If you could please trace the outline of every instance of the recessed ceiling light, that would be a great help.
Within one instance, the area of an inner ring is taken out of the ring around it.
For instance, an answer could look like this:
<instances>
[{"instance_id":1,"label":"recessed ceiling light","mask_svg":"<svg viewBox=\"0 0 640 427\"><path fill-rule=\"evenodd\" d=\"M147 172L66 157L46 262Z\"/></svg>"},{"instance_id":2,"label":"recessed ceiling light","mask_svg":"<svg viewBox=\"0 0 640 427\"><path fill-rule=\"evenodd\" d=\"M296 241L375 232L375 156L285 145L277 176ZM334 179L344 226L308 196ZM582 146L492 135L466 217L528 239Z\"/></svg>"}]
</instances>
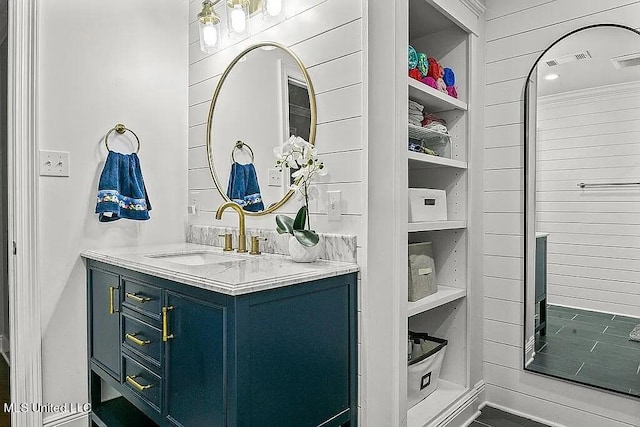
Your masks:
<instances>
[{"instance_id":1,"label":"recessed ceiling light","mask_svg":"<svg viewBox=\"0 0 640 427\"><path fill-rule=\"evenodd\" d=\"M549 74L543 77L545 78L543 79L548 80L554 80L559 78L559 75L557 74Z\"/></svg>"}]
</instances>

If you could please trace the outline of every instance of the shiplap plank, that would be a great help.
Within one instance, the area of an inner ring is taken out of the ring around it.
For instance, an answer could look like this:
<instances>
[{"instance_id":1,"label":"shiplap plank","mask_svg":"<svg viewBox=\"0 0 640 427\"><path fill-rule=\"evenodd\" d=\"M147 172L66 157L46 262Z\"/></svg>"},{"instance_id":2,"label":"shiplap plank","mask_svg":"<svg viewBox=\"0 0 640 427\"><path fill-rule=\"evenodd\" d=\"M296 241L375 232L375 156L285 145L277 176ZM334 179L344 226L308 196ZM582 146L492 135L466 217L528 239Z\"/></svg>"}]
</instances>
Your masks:
<instances>
[{"instance_id":1,"label":"shiplap plank","mask_svg":"<svg viewBox=\"0 0 640 427\"><path fill-rule=\"evenodd\" d=\"M626 282L632 284L637 283L639 274L638 271L606 269L596 266L588 267L566 264L557 264L553 262L548 262L548 274L571 275L581 277L615 281L620 282ZM558 258L558 255L553 256Z\"/></svg>"},{"instance_id":2,"label":"shiplap plank","mask_svg":"<svg viewBox=\"0 0 640 427\"><path fill-rule=\"evenodd\" d=\"M581 99L571 99L567 101L544 104L542 99L538 99L538 120L543 123L552 122L556 120L561 120L566 117L589 115L595 114L604 115L622 110L636 109L640 108L640 102L637 90L630 92L618 89L605 97L601 96L585 97Z\"/></svg>"},{"instance_id":3,"label":"shiplap plank","mask_svg":"<svg viewBox=\"0 0 640 427\"><path fill-rule=\"evenodd\" d=\"M520 213L523 211L524 201L524 197L522 192L516 192L512 191L506 192L497 191L495 192L489 192L485 193L484 202L485 213Z\"/></svg>"},{"instance_id":4,"label":"shiplap plank","mask_svg":"<svg viewBox=\"0 0 640 427\"><path fill-rule=\"evenodd\" d=\"M536 162L542 162L550 160L584 159L590 158L594 158L594 147L575 147L573 148L559 149L539 151L536 157ZM640 144L634 144L630 143L624 144L612 143L598 147L598 155L606 155L607 157L618 156L640 155ZM554 147L552 143L550 147Z\"/></svg>"},{"instance_id":5,"label":"shiplap plank","mask_svg":"<svg viewBox=\"0 0 640 427\"><path fill-rule=\"evenodd\" d=\"M517 325L521 324L523 316L523 304L519 302L504 300L506 299L500 299L485 297L484 300L484 305L485 319L493 320Z\"/></svg>"},{"instance_id":6,"label":"shiplap plank","mask_svg":"<svg viewBox=\"0 0 640 427\"><path fill-rule=\"evenodd\" d=\"M522 169L495 169L485 171L484 180L485 191L521 191L523 188L524 175Z\"/></svg>"},{"instance_id":7,"label":"shiplap plank","mask_svg":"<svg viewBox=\"0 0 640 427\"><path fill-rule=\"evenodd\" d=\"M597 212L597 208L595 208L596 212L548 212L537 210L536 215L536 221L541 222L561 223L602 224L623 224L636 225L640 228L640 211L636 212L623 212L607 213Z\"/></svg>"},{"instance_id":8,"label":"shiplap plank","mask_svg":"<svg viewBox=\"0 0 640 427\"><path fill-rule=\"evenodd\" d=\"M554 140L552 144L548 141L539 141L537 148L538 152L541 154L546 151L574 149L582 148L597 149L607 148L611 145L623 145L628 144L633 145L640 144L640 132L628 132L624 133L618 133L611 137L596 135L582 137L578 139Z\"/></svg>"},{"instance_id":9,"label":"shiplap plank","mask_svg":"<svg viewBox=\"0 0 640 427\"><path fill-rule=\"evenodd\" d=\"M613 292L607 289L601 289L595 290L582 287L572 287L564 286L554 283L548 289L548 294L551 300L555 297L563 297L567 299L571 299L576 302L570 305L581 307L585 301L590 301L594 303L620 306L620 310L626 307L633 309L634 316L640 316L640 294ZM619 313L619 310L614 310L613 313Z\"/></svg>"},{"instance_id":10,"label":"shiplap plank","mask_svg":"<svg viewBox=\"0 0 640 427\"><path fill-rule=\"evenodd\" d=\"M484 340L497 342L514 346L522 345L524 335L522 326L510 323L501 322L495 320L485 319L483 323Z\"/></svg>"},{"instance_id":11,"label":"shiplap plank","mask_svg":"<svg viewBox=\"0 0 640 427\"><path fill-rule=\"evenodd\" d=\"M548 273L548 284L555 286L558 285L573 288L573 296L579 297L581 293L580 289L587 289L592 291L611 292L619 294L640 294L640 283L633 283L604 279L574 275L564 275L553 273Z\"/></svg>"},{"instance_id":12,"label":"shiplap plank","mask_svg":"<svg viewBox=\"0 0 640 427\"><path fill-rule=\"evenodd\" d=\"M587 15L597 13L602 11L603 5L598 2L586 2L583 0L562 0L543 4L536 8L534 13L530 10L517 12L492 21L492 25L488 26L486 36L489 41L513 35L515 28L517 33L522 33L541 28L545 28L560 23L577 19L575 11L580 8L582 14ZM606 5L606 9L614 9L638 2L634 0L607 0Z\"/></svg>"},{"instance_id":13,"label":"shiplap plank","mask_svg":"<svg viewBox=\"0 0 640 427\"><path fill-rule=\"evenodd\" d=\"M578 244L562 243L553 241L553 244L548 246L548 254L564 254L583 255L593 257L636 260L640 262L640 247L624 247L624 248L608 245L594 245Z\"/></svg>"},{"instance_id":14,"label":"shiplap plank","mask_svg":"<svg viewBox=\"0 0 640 427\"><path fill-rule=\"evenodd\" d=\"M523 144L524 133L523 132L523 128L521 124L515 124L509 125L491 127L487 127L485 131L485 149L490 149L494 148L518 146Z\"/></svg>"},{"instance_id":15,"label":"shiplap plank","mask_svg":"<svg viewBox=\"0 0 640 427\"><path fill-rule=\"evenodd\" d=\"M522 233L524 229L524 216L520 213L485 213L483 217L484 219L484 223L485 233L489 233L511 235L518 235Z\"/></svg>"},{"instance_id":16,"label":"shiplap plank","mask_svg":"<svg viewBox=\"0 0 640 427\"><path fill-rule=\"evenodd\" d=\"M197 147L200 146L204 146L206 143L206 124L201 124L199 125L193 126L189 128L189 148Z\"/></svg>"},{"instance_id":17,"label":"shiplap plank","mask_svg":"<svg viewBox=\"0 0 640 427\"><path fill-rule=\"evenodd\" d=\"M575 180L576 185L581 182L590 183L598 183L607 182L613 178L630 181L634 181L640 173L640 166L627 167L622 170L615 170L615 168L601 168L596 166L592 168L585 168L569 170L564 169L552 170L545 170L544 175L536 182L542 182L562 181Z\"/></svg>"},{"instance_id":18,"label":"shiplap plank","mask_svg":"<svg viewBox=\"0 0 640 427\"><path fill-rule=\"evenodd\" d=\"M345 151L349 151L362 148L362 117L348 119L330 122L321 124L317 126L316 141L316 145L319 154Z\"/></svg>"},{"instance_id":19,"label":"shiplap plank","mask_svg":"<svg viewBox=\"0 0 640 427\"><path fill-rule=\"evenodd\" d=\"M320 94L317 97L318 124L349 118L358 117L362 115L362 84L351 86L333 91Z\"/></svg>"},{"instance_id":20,"label":"shiplap plank","mask_svg":"<svg viewBox=\"0 0 640 427\"><path fill-rule=\"evenodd\" d=\"M632 132L640 132L640 119L611 123L595 124L590 124L573 127L567 127L560 129L545 129L539 130L538 137L539 140L555 140L569 138L582 138L588 136L601 135L604 141L610 140L614 139L616 134L622 134Z\"/></svg>"},{"instance_id":21,"label":"shiplap plank","mask_svg":"<svg viewBox=\"0 0 640 427\"><path fill-rule=\"evenodd\" d=\"M484 267L484 274L487 276L502 278L507 279L521 280L523 276L523 268L524 263L522 258L501 256L483 255Z\"/></svg>"},{"instance_id":22,"label":"shiplap plank","mask_svg":"<svg viewBox=\"0 0 640 427\"><path fill-rule=\"evenodd\" d=\"M486 0L487 9L485 15L488 22L504 16L520 12L524 10L533 9L543 4L551 2L556 0L511 0L507 1L501 0Z\"/></svg>"},{"instance_id":23,"label":"shiplap plank","mask_svg":"<svg viewBox=\"0 0 640 427\"><path fill-rule=\"evenodd\" d=\"M511 28L512 34L508 37L487 42L486 61L490 63L519 55L532 53L541 54L544 49L560 37L578 28L590 25L611 22L635 28L640 27L640 3L636 2L627 6L610 10L604 3L600 2L600 11L586 16L581 14L581 8L577 8L572 12L576 19L566 21L556 25L546 26L527 32L523 32L511 24L506 24ZM487 27L495 25L496 21L492 21ZM532 60L530 67L534 65Z\"/></svg>"},{"instance_id":24,"label":"shiplap plank","mask_svg":"<svg viewBox=\"0 0 640 427\"><path fill-rule=\"evenodd\" d=\"M525 84L524 80L514 80L494 83L486 85L485 98L485 106L490 106L519 101L519 102L523 102L524 98L524 88Z\"/></svg>"},{"instance_id":25,"label":"shiplap plank","mask_svg":"<svg viewBox=\"0 0 640 427\"><path fill-rule=\"evenodd\" d=\"M545 119L538 118L538 130L548 130L600 125L607 124L617 124L630 121L638 120L640 116L640 108L623 108L621 107L613 111L601 111L596 113L580 114L576 114L560 117Z\"/></svg>"},{"instance_id":26,"label":"shiplap plank","mask_svg":"<svg viewBox=\"0 0 640 427\"><path fill-rule=\"evenodd\" d=\"M490 234L490 232L486 231L484 243L484 254L497 256L520 257L524 257L524 239L522 235L523 229L522 227L519 234L510 235L500 234ZM489 215L494 215L492 214L485 214L485 218Z\"/></svg>"},{"instance_id":27,"label":"shiplap plank","mask_svg":"<svg viewBox=\"0 0 640 427\"><path fill-rule=\"evenodd\" d=\"M485 122L487 126L497 126L515 124L521 123L523 119L523 102L519 100L493 105L485 107Z\"/></svg>"},{"instance_id":28,"label":"shiplap plank","mask_svg":"<svg viewBox=\"0 0 640 427\"><path fill-rule=\"evenodd\" d=\"M485 169L489 170L498 169L502 169L508 167L512 167L515 165L523 165L524 161L524 150L523 146L514 146L512 147L507 147L489 148L485 150Z\"/></svg>"},{"instance_id":29,"label":"shiplap plank","mask_svg":"<svg viewBox=\"0 0 640 427\"><path fill-rule=\"evenodd\" d=\"M633 273L637 276L639 287L640 285L640 273L637 268L639 264L637 259L627 259L629 258L620 259L609 257L606 252L603 257L596 252L589 254L560 253L558 249L553 244L549 244L547 249L553 251L548 254L548 264L558 266L568 266L584 267L603 270L602 277L604 278L608 277L609 270L624 271Z\"/></svg>"},{"instance_id":30,"label":"shiplap plank","mask_svg":"<svg viewBox=\"0 0 640 427\"><path fill-rule=\"evenodd\" d=\"M514 346L491 341L484 340L484 351L487 358L500 365L516 369L522 366L523 360L523 352L522 347Z\"/></svg>"},{"instance_id":31,"label":"shiplap plank","mask_svg":"<svg viewBox=\"0 0 640 427\"><path fill-rule=\"evenodd\" d=\"M640 247L640 236L618 236L614 239L607 235L588 234L564 232L554 232L549 238L555 243L559 243L581 245L608 246L622 248L633 248Z\"/></svg>"},{"instance_id":32,"label":"shiplap plank","mask_svg":"<svg viewBox=\"0 0 640 427\"><path fill-rule=\"evenodd\" d=\"M522 282L518 280L501 278L495 277L485 276L484 280L485 290L485 296L498 299L506 299L512 301L519 302L523 300Z\"/></svg>"}]
</instances>

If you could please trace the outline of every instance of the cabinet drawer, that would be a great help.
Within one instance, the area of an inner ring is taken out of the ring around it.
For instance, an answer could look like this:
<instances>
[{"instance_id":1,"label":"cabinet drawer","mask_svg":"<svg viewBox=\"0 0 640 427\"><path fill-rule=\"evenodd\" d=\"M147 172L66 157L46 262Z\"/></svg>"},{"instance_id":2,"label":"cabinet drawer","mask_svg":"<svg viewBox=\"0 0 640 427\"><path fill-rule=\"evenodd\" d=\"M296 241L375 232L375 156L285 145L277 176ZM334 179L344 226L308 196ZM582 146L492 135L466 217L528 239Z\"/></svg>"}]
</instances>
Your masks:
<instances>
[{"instance_id":1,"label":"cabinet drawer","mask_svg":"<svg viewBox=\"0 0 640 427\"><path fill-rule=\"evenodd\" d=\"M154 319L159 320L160 318L161 304L161 293L160 289L148 285L133 281L130 279L123 278L123 286L124 290L123 295L123 306L127 307L144 314Z\"/></svg>"},{"instance_id":2,"label":"cabinet drawer","mask_svg":"<svg viewBox=\"0 0 640 427\"><path fill-rule=\"evenodd\" d=\"M136 361L124 355L123 356L123 366L124 376L123 381L125 385L137 395L149 403L156 411L161 412L160 406L162 390L162 379L157 375Z\"/></svg>"},{"instance_id":3,"label":"cabinet drawer","mask_svg":"<svg viewBox=\"0 0 640 427\"><path fill-rule=\"evenodd\" d=\"M123 331L122 340L123 346L135 352L140 353L149 357L160 366L162 344L161 335L161 331L139 320L124 314L122 315Z\"/></svg>"}]
</instances>

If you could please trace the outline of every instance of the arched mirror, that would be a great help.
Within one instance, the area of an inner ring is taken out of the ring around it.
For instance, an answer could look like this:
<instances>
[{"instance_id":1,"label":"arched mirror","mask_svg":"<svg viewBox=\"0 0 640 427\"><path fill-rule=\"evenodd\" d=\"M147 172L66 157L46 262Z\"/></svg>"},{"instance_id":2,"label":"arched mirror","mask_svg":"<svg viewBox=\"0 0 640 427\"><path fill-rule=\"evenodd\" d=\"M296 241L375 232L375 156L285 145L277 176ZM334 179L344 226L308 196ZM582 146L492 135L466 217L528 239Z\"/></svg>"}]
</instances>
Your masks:
<instances>
[{"instance_id":1,"label":"arched mirror","mask_svg":"<svg viewBox=\"0 0 640 427\"><path fill-rule=\"evenodd\" d=\"M302 62L290 49L272 42L254 44L242 52L232 61L222 75L214 92L207 123L207 150L210 169L216 187L225 201L231 200L242 206L247 215L263 215L274 211L284 204L294 193L289 188L292 183L292 170L278 171L273 150L293 135L301 137L314 145L316 128L316 103L312 82Z\"/></svg>"},{"instance_id":2,"label":"arched mirror","mask_svg":"<svg viewBox=\"0 0 640 427\"><path fill-rule=\"evenodd\" d=\"M582 28L564 36L544 51L531 70L525 88L525 341L525 369L542 374L640 398L640 32L621 25L603 24Z\"/></svg>"}]
</instances>

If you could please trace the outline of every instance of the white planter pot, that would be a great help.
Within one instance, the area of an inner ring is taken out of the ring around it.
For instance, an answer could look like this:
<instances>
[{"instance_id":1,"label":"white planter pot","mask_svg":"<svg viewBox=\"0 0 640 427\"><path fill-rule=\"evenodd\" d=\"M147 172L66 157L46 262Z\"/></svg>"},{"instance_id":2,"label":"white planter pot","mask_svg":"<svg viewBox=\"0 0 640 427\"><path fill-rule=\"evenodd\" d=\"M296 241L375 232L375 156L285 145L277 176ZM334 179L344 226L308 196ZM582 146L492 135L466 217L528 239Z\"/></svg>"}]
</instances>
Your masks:
<instances>
[{"instance_id":1,"label":"white planter pot","mask_svg":"<svg viewBox=\"0 0 640 427\"><path fill-rule=\"evenodd\" d=\"M298 242L295 236L291 236L289 240L289 253L293 261L298 262L314 262L318 258L319 252L320 244L310 247L305 246Z\"/></svg>"}]
</instances>

